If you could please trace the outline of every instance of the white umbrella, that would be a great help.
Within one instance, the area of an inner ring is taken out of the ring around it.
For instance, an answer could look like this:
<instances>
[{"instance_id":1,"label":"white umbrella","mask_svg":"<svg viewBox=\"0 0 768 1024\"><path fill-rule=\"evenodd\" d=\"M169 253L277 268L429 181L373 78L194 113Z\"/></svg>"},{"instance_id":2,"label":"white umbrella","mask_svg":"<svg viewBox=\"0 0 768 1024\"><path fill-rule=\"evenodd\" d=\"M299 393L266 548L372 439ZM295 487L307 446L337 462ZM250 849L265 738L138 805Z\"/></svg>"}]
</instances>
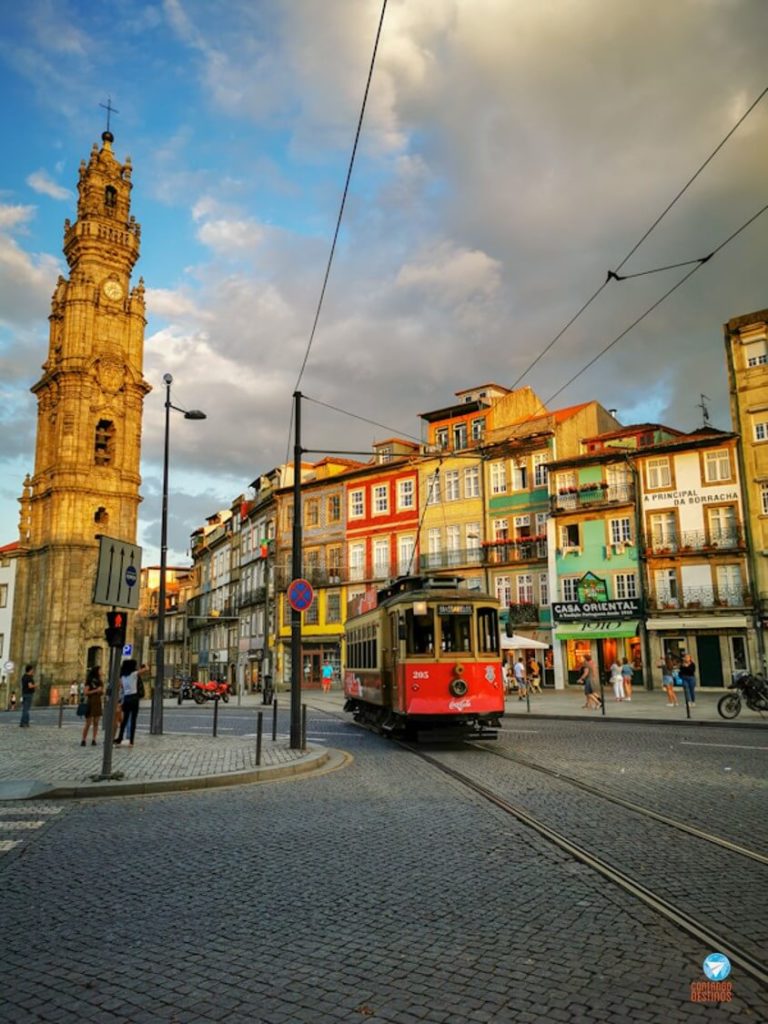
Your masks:
<instances>
[{"instance_id":1,"label":"white umbrella","mask_svg":"<svg viewBox=\"0 0 768 1024\"><path fill-rule=\"evenodd\" d=\"M506 650L519 649L523 650L534 649L548 649L550 645L546 643L527 637L516 634L510 637L505 634L501 634L501 649Z\"/></svg>"}]
</instances>

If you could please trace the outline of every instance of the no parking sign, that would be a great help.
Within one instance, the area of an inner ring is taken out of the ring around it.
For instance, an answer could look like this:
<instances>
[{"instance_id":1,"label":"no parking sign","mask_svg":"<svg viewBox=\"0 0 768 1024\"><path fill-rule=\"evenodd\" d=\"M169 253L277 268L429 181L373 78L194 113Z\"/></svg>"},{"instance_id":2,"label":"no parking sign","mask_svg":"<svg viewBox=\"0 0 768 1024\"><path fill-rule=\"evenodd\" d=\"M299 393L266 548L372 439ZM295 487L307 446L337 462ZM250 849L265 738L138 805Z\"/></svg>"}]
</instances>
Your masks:
<instances>
[{"instance_id":1,"label":"no parking sign","mask_svg":"<svg viewBox=\"0 0 768 1024\"><path fill-rule=\"evenodd\" d=\"M290 584L287 591L287 595L290 606L297 612L304 612L310 607L314 599L314 592L310 583L301 577L293 580Z\"/></svg>"}]
</instances>

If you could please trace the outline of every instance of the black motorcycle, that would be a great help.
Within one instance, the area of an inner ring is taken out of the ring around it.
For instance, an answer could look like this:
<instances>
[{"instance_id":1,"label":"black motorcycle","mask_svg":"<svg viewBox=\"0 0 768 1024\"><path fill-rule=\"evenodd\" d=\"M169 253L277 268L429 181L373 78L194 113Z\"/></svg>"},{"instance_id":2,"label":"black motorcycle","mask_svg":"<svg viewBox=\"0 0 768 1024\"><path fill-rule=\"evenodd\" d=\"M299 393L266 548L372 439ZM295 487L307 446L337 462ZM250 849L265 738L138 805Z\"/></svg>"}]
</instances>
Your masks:
<instances>
[{"instance_id":1,"label":"black motorcycle","mask_svg":"<svg viewBox=\"0 0 768 1024\"><path fill-rule=\"evenodd\" d=\"M758 712L768 712L768 680L761 676L757 676L742 672L735 676L730 688L731 691L719 699L717 707L719 714L726 719L734 719L740 712L744 701L749 709Z\"/></svg>"}]
</instances>

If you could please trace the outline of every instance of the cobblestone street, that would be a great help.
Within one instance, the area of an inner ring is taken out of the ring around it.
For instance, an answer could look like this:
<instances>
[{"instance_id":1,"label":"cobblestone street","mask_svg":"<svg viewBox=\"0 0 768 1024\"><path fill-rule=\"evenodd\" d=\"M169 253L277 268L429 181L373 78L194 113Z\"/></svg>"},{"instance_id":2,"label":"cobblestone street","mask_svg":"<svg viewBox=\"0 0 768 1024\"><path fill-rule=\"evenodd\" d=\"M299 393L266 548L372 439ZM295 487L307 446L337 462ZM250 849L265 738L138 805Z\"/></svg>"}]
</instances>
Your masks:
<instances>
[{"instance_id":1,"label":"cobblestone street","mask_svg":"<svg viewBox=\"0 0 768 1024\"><path fill-rule=\"evenodd\" d=\"M344 770L260 786L100 801L0 804L2 822L26 822L30 827L2 834L24 839L1 858L5 979L1 1021L191 1024L214 1021L314 1024L371 1019L399 1024L484 1022L752 1022L768 1018L768 1000L759 985L734 968L732 1003L700 1005L689 998L709 949L506 815L393 744L316 710L310 720L311 741L346 750L355 758ZM683 745L689 734L649 725L613 726L610 733L574 723L535 721L502 739L527 757L575 766L647 801L659 790L679 813L706 819L718 805L743 822L740 838L757 849L765 802L764 766L768 746L759 734L724 730L705 736L711 751ZM641 824L605 803L589 834L596 845L620 823L626 870L658 854ZM673 887L675 877L707 887L711 904L728 918L728 900L716 877L698 878L692 845L681 844L658 869ZM478 751L454 750L445 755L512 790L537 788L517 767ZM576 803L564 788L539 781L540 798L565 817ZM737 865L730 882L747 891L751 868ZM764 885L753 890L753 913L765 920ZM735 858L721 854L722 871L733 868Z\"/></svg>"}]
</instances>

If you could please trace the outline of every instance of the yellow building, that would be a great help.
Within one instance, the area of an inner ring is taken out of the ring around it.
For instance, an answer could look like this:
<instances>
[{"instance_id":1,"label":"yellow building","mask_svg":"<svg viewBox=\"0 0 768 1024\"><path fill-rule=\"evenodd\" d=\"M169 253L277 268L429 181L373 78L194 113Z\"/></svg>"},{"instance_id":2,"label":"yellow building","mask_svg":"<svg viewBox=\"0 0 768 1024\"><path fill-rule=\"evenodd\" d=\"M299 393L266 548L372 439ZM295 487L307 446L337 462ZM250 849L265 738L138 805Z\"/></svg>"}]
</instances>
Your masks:
<instances>
[{"instance_id":1,"label":"yellow building","mask_svg":"<svg viewBox=\"0 0 768 1024\"><path fill-rule=\"evenodd\" d=\"M751 574L759 611L757 635L759 656L764 669L765 647L764 629L768 618L768 308L760 311L733 318L724 325L724 333L733 429L741 436L740 452L746 537L751 566Z\"/></svg>"},{"instance_id":2,"label":"yellow building","mask_svg":"<svg viewBox=\"0 0 768 1024\"><path fill-rule=\"evenodd\" d=\"M26 478L21 499L19 568L14 609L13 659L17 666L34 662L43 692L52 684L82 680L88 666L107 663L104 609L92 604L99 534L135 543L140 481L139 474L143 400L150 389L143 377L145 306L143 280L131 289L130 277L140 249L140 226L130 214L131 160L120 163L112 152L113 135L103 132L101 149L94 143L88 162L80 162L76 221L65 220L63 251L70 269L70 278L59 277L51 303L49 352L41 378L32 388L38 404L34 473Z\"/></svg>"}]
</instances>

